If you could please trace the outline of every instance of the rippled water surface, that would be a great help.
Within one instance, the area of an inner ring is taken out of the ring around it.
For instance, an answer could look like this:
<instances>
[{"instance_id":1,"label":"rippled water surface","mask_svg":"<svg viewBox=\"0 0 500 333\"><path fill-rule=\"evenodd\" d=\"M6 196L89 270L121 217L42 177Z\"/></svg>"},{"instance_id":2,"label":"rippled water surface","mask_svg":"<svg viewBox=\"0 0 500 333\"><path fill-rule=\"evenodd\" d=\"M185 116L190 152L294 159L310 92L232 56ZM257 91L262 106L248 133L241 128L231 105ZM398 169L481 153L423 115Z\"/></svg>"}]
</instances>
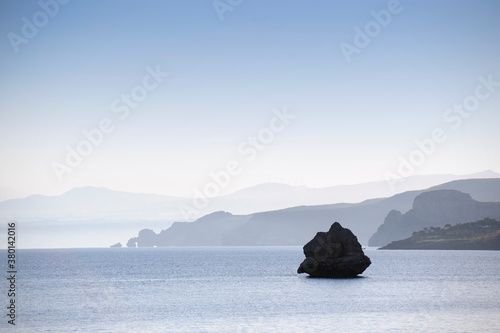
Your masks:
<instances>
[{"instance_id":1,"label":"rippled water surface","mask_svg":"<svg viewBox=\"0 0 500 333\"><path fill-rule=\"evenodd\" d=\"M233 248L191 248L18 250L17 310L16 331L33 332L45 331L122 332L132 331L169 332L388 332L500 332L500 252L488 251L379 251L372 249L365 251L372 261L372 265L363 273L363 277L351 279L312 279L295 273L304 256L300 247L285 247ZM9 329L4 316L0 330ZM2 293L3 304L7 302L6 293Z\"/></svg>"}]
</instances>

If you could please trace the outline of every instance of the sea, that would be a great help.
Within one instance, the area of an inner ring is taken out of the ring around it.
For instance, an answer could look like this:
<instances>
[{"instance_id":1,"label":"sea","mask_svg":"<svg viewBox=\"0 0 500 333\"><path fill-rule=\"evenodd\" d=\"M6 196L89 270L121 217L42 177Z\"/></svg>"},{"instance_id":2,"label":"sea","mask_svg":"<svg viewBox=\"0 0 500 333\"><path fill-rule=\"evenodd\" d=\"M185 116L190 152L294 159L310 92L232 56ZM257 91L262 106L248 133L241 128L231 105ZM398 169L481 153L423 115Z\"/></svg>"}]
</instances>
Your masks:
<instances>
[{"instance_id":1,"label":"sea","mask_svg":"<svg viewBox=\"0 0 500 333\"><path fill-rule=\"evenodd\" d=\"M285 332L500 332L500 251L399 251L368 248L364 252L371 258L372 264L360 277L347 279L319 279L297 274L296 269L304 258L302 247L174 247L170 248L122 248L17 250L16 256L16 310L15 325L8 324L8 279L0 284L3 314L0 332Z\"/></svg>"}]
</instances>

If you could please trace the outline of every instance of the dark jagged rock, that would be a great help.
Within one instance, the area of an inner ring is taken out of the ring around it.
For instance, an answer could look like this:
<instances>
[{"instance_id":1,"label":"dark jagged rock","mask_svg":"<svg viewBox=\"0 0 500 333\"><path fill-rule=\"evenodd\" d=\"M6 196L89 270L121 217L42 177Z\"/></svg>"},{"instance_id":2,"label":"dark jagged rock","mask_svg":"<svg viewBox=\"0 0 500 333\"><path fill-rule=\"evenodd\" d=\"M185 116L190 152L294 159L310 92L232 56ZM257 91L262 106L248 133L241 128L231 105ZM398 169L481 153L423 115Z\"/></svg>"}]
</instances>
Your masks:
<instances>
[{"instance_id":1,"label":"dark jagged rock","mask_svg":"<svg viewBox=\"0 0 500 333\"><path fill-rule=\"evenodd\" d=\"M339 278L354 277L363 272L371 263L370 259L363 253L362 248L355 235L348 229L343 227L336 221L327 232L318 232L314 238L303 247L306 258L300 265L297 271L299 273L306 273L313 277Z\"/></svg>"},{"instance_id":2,"label":"dark jagged rock","mask_svg":"<svg viewBox=\"0 0 500 333\"><path fill-rule=\"evenodd\" d=\"M116 243L116 244L109 246L112 248L121 248L122 246L122 244L120 243Z\"/></svg>"}]
</instances>

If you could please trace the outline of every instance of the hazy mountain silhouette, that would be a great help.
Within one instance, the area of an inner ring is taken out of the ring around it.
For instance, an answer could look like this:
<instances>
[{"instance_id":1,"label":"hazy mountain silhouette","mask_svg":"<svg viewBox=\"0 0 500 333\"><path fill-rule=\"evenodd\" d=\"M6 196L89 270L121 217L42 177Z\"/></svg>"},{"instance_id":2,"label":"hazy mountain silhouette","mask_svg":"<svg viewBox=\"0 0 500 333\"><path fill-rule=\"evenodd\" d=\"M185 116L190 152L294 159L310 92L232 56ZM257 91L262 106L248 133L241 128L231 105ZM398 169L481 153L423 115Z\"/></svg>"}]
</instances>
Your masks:
<instances>
[{"instance_id":1,"label":"hazy mountain silhouette","mask_svg":"<svg viewBox=\"0 0 500 333\"><path fill-rule=\"evenodd\" d=\"M500 219L500 202L480 202L472 199L470 195L456 190L435 190L424 192L415 198L412 209L403 214L398 210L393 210L388 214L383 223L369 241L369 246L383 246L397 240L401 240L410 237L414 231L420 230L426 227L442 227L448 224L454 225L458 223L462 223L479 220L488 217L495 219Z\"/></svg>"},{"instance_id":2,"label":"hazy mountain silhouette","mask_svg":"<svg viewBox=\"0 0 500 333\"><path fill-rule=\"evenodd\" d=\"M115 219L137 219L178 218L177 209L180 201L185 199L152 194L143 194L115 191L103 188L89 187L82 187L73 189L59 196L52 196L34 195L20 199L13 199L0 202L0 218L15 218L40 219L55 218L65 220L104 218ZM160 212L147 208L159 202L164 204L165 209Z\"/></svg>"},{"instance_id":3,"label":"hazy mountain silhouette","mask_svg":"<svg viewBox=\"0 0 500 333\"><path fill-rule=\"evenodd\" d=\"M334 221L338 221L355 233L362 244L367 244L369 239L377 230L390 210L397 210L405 212L411 209L415 198L426 190L405 192L388 198L372 199L356 204L337 204L313 206L303 206L273 211L264 212L247 215L233 215L229 213L216 213L206 216L191 223L175 223L168 229L164 230L158 234L156 246L215 245L302 245L314 236L318 230L326 230ZM500 201L500 179L474 179L457 181L440 185L438 189L468 190L472 198L481 198L487 201Z\"/></svg>"},{"instance_id":4,"label":"hazy mountain silhouette","mask_svg":"<svg viewBox=\"0 0 500 333\"><path fill-rule=\"evenodd\" d=\"M132 193L109 190L104 188L88 187L82 187L73 189L59 196L34 195L20 199L13 199L0 202L0 218L7 219L58 219L62 220L93 219L130 219L183 221L187 220L181 213L181 205L192 205L192 199L152 194ZM310 188L303 186L293 186L281 184L264 184L241 190L225 196L210 199L206 209L197 212L197 214L188 218L191 221L215 211L228 211L237 215L247 215L253 213L306 205L320 205L347 202L355 203L374 198L390 197L394 194L385 181L361 184L337 186L325 188ZM402 183L398 184L397 190L410 189L423 189L448 181L467 176L446 175L410 176ZM474 174L475 178L483 178L489 176L500 177L500 175L490 171Z\"/></svg>"},{"instance_id":5,"label":"hazy mountain silhouette","mask_svg":"<svg viewBox=\"0 0 500 333\"><path fill-rule=\"evenodd\" d=\"M470 194L474 200L487 202L490 201L500 201L500 184L497 182L498 178L495 179L475 179L474 181L464 180L458 180L443 184L431 187L427 190L455 189L462 192Z\"/></svg>"},{"instance_id":6,"label":"hazy mountain silhouette","mask_svg":"<svg viewBox=\"0 0 500 333\"><path fill-rule=\"evenodd\" d=\"M380 181L349 185L344 185L322 188L311 188L304 186L293 186L281 184L262 184L235 192L229 195L213 199L210 203L209 209L206 213L213 211L229 211L235 214L249 214L262 211L274 210L305 205L320 205L344 202L357 203L373 198L391 197L396 194L416 190L422 190L434 186L456 180L465 179L496 178L500 178L500 174L489 170L484 172L468 175L431 175L406 177L402 182L395 183L395 190L394 192L386 181Z\"/></svg>"}]
</instances>

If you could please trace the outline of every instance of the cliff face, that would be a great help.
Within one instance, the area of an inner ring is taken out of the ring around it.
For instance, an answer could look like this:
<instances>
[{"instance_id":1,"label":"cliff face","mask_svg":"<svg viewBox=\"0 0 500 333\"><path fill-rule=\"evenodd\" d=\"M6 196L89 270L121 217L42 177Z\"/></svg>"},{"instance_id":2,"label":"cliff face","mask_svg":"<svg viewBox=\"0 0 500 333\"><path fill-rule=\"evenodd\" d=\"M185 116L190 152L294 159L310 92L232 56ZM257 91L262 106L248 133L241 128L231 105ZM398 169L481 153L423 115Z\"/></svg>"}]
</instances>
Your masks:
<instances>
[{"instance_id":1,"label":"cliff face","mask_svg":"<svg viewBox=\"0 0 500 333\"><path fill-rule=\"evenodd\" d=\"M138 237L130 239L126 246L151 247L155 246L159 247L170 246L220 246L222 243L222 239L227 232L246 222L250 218L247 216L236 216L226 212L215 212L190 223L186 222L175 222L168 229L163 230L157 235L153 230L147 229L140 230Z\"/></svg>"},{"instance_id":2,"label":"cliff face","mask_svg":"<svg viewBox=\"0 0 500 333\"><path fill-rule=\"evenodd\" d=\"M496 219L500 219L500 203L492 203L480 202L473 200L469 194L453 190L439 190L424 192L415 198L412 209L403 215L398 211L391 211L385 219L384 224L380 226L375 234L369 239L369 246L383 246L393 241L410 237L414 231L420 230L426 227L441 227L447 224L455 224L478 220L488 217Z\"/></svg>"},{"instance_id":3,"label":"cliff face","mask_svg":"<svg viewBox=\"0 0 500 333\"><path fill-rule=\"evenodd\" d=\"M412 237L402 240L392 242L380 249L431 249L435 250L439 249L460 250L500 250L500 222L492 219L484 219L480 221L461 224L454 226L447 225L443 228L436 228L432 227L418 232L414 232Z\"/></svg>"},{"instance_id":4,"label":"cliff face","mask_svg":"<svg viewBox=\"0 0 500 333\"><path fill-rule=\"evenodd\" d=\"M158 236L153 230L149 229L144 229L139 232L138 237L137 243L138 247L153 247L158 244L157 243L157 238Z\"/></svg>"}]
</instances>

